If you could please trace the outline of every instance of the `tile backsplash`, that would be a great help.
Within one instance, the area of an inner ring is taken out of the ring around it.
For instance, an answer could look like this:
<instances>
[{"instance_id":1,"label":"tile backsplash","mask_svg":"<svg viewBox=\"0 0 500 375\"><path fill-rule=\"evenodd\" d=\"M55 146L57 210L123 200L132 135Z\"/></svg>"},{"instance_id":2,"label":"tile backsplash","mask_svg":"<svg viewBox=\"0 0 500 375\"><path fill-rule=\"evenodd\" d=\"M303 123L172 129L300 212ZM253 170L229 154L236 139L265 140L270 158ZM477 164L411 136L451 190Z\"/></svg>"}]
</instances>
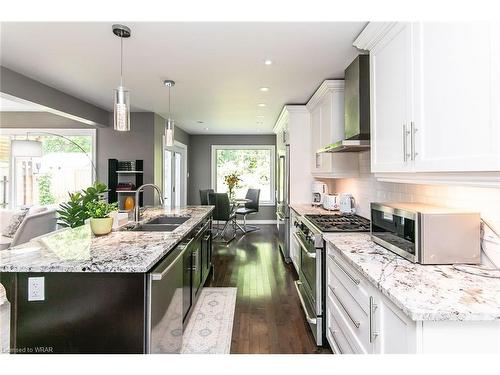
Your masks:
<instances>
[{"instance_id":1,"label":"tile backsplash","mask_svg":"<svg viewBox=\"0 0 500 375\"><path fill-rule=\"evenodd\" d=\"M417 202L463 209L480 212L482 218L488 222L500 234L500 188L485 188L444 185L428 185L384 182L378 181L370 171L370 151L359 154L360 177L354 178L322 180L327 183L330 192L340 193L345 192L352 193L356 200L357 213L365 218L370 218L370 203L376 201L382 202L387 201L398 202ZM489 229L485 228L483 248L492 250L488 252L489 258L498 256L500 263L500 242Z\"/></svg>"}]
</instances>

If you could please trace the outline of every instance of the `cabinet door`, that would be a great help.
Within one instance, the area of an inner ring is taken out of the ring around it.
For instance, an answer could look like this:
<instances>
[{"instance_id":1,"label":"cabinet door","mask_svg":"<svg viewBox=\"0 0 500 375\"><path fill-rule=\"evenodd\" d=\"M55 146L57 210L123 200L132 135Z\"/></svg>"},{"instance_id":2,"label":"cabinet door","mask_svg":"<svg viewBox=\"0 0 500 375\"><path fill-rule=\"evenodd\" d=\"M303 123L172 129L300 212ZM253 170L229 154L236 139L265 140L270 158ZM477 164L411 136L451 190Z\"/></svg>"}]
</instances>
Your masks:
<instances>
[{"instance_id":1,"label":"cabinet door","mask_svg":"<svg viewBox=\"0 0 500 375\"><path fill-rule=\"evenodd\" d=\"M375 354L408 354L416 352L416 322L412 321L376 290L372 298L373 302L372 307L372 317L370 330L372 334L373 349Z\"/></svg>"},{"instance_id":2,"label":"cabinet door","mask_svg":"<svg viewBox=\"0 0 500 375\"><path fill-rule=\"evenodd\" d=\"M416 91L415 134L415 170L420 172L451 171L499 171L500 167L498 99L500 61L498 54L498 26L491 25L486 22L452 23L423 23L416 26L415 60L416 64Z\"/></svg>"},{"instance_id":3,"label":"cabinet door","mask_svg":"<svg viewBox=\"0 0 500 375\"><path fill-rule=\"evenodd\" d=\"M408 138L402 134L404 124L408 125L411 118L412 104L412 50L413 28L410 23L400 23L395 26L371 52L370 58L371 80L371 133L372 141L371 154L372 172L402 172L411 170L411 165L405 162L404 152L409 143Z\"/></svg>"},{"instance_id":4,"label":"cabinet door","mask_svg":"<svg viewBox=\"0 0 500 375\"><path fill-rule=\"evenodd\" d=\"M318 105L311 113L311 138L312 160L312 164L311 169L312 173L316 173L321 171L321 155L316 152L320 147L321 129L321 109Z\"/></svg>"}]
</instances>

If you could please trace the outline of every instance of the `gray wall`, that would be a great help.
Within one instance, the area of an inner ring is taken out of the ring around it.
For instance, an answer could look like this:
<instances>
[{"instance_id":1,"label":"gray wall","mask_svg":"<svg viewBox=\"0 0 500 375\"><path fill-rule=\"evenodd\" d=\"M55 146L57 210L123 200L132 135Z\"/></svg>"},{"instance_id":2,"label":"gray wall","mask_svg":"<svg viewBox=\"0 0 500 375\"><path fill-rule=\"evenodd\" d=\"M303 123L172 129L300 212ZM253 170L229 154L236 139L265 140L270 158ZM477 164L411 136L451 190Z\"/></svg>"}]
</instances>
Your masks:
<instances>
[{"instance_id":1,"label":"gray wall","mask_svg":"<svg viewBox=\"0 0 500 375\"><path fill-rule=\"evenodd\" d=\"M190 135L189 165L190 177L188 184L188 204L200 204L199 189L206 189L211 187L211 145L275 145L276 140L275 135ZM252 215L251 219L258 220L275 220L275 206L261 206L258 214Z\"/></svg>"}]
</instances>

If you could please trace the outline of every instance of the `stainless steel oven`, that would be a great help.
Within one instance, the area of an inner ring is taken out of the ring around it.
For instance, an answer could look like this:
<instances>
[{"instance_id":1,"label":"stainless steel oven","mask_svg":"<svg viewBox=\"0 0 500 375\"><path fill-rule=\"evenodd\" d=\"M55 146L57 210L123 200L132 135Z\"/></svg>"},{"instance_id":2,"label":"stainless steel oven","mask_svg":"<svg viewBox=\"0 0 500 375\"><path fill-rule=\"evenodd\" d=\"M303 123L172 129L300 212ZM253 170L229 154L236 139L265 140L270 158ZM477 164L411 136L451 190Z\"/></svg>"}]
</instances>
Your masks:
<instances>
[{"instance_id":1,"label":"stainless steel oven","mask_svg":"<svg viewBox=\"0 0 500 375\"><path fill-rule=\"evenodd\" d=\"M297 222L296 230L293 235L301 247L300 255L299 280L295 284L306 318L314 336L318 346L322 346L324 341L324 293L323 288L325 277L324 265L325 249L325 244L320 231L303 216Z\"/></svg>"}]
</instances>

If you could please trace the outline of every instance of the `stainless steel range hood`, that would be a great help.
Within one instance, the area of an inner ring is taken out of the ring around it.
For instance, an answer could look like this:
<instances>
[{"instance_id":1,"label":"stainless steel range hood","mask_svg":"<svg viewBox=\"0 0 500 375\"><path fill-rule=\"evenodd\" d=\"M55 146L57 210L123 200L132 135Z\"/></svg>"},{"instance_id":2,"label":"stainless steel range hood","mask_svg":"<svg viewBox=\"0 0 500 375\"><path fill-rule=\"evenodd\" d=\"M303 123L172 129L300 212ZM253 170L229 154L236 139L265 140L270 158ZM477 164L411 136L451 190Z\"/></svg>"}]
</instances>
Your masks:
<instances>
[{"instance_id":1,"label":"stainless steel range hood","mask_svg":"<svg viewBox=\"0 0 500 375\"><path fill-rule=\"evenodd\" d=\"M345 71L344 111L345 121L345 139L327 146L317 151L318 153L333 152L357 152L369 150L370 146L370 87L369 64L369 55L358 55Z\"/></svg>"}]
</instances>

